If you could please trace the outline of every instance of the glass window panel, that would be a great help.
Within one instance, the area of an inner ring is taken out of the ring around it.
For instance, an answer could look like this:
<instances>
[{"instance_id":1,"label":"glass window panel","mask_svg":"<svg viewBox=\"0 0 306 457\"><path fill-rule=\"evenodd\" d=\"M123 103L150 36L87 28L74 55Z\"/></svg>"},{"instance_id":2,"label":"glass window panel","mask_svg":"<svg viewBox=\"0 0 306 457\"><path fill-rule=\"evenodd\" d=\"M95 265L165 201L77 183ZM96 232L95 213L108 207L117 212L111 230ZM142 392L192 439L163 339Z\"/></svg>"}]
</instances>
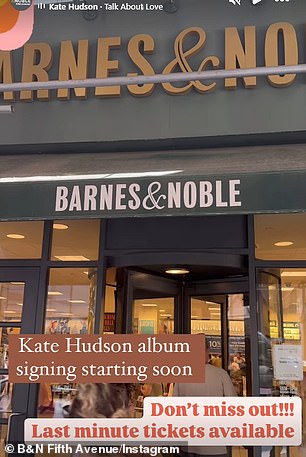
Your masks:
<instances>
[{"instance_id":1,"label":"glass window panel","mask_svg":"<svg viewBox=\"0 0 306 457\"><path fill-rule=\"evenodd\" d=\"M99 237L100 229L100 220L82 220L54 221L53 226L52 246L51 255L51 260L70 261L79 261L96 260L98 257Z\"/></svg>"},{"instance_id":2,"label":"glass window panel","mask_svg":"<svg viewBox=\"0 0 306 457\"><path fill-rule=\"evenodd\" d=\"M39 387L38 406L38 417L59 418L67 417L69 408L72 401L77 392L77 385L74 383L60 384L56 384L40 383Z\"/></svg>"},{"instance_id":3,"label":"glass window panel","mask_svg":"<svg viewBox=\"0 0 306 457\"><path fill-rule=\"evenodd\" d=\"M275 448L276 455L280 454L285 457L300 457L304 455L306 431L306 346L305 319L306 289L306 268L291 269L287 268L271 269L259 272L258 276L259 280L257 287L260 314L259 325L259 359L260 389L261 395L300 396L302 400L303 428L303 442L301 447L289 448ZM303 368L299 380L297 375L292 377L294 366L290 369L290 376L286 379L276 379L277 358L274 352L274 348L279 345L292 345L301 348L302 358L301 363ZM290 454L286 451L290 450Z\"/></svg>"},{"instance_id":4,"label":"glass window panel","mask_svg":"<svg viewBox=\"0 0 306 457\"><path fill-rule=\"evenodd\" d=\"M13 391L13 384L8 382L8 375L0 375L0 413L6 412L10 412L12 411L11 402Z\"/></svg>"},{"instance_id":5,"label":"glass window panel","mask_svg":"<svg viewBox=\"0 0 306 457\"><path fill-rule=\"evenodd\" d=\"M41 221L31 221L27 222L0 222L0 259L32 259L41 257L44 223Z\"/></svg>"},{"instance_id":6,"label":"glass window panel","mask_svg":"<svg viewBox=\"0 0 306 457\"><path fill-rule=\"evenodd\" d=\"M112 286L106 286L105 291L105 309L104 313L102 317L103 321L103 333L105 333L114 334L115 332L115 299L116 289Z\"/></svg>"},{"instance_id":7,"label":"glass window panel","mask_svg":"<svg viewBox=\"0 0 306 457\"><path fill-rule=\"evenodd\" d=\"M132 332L140 334L174 334L174 297L164 297L162 298L149 298L133 299L133 323ZM145 383L143 386L139 385L138 390L139 395L136 395L137 401L135 409L135 414L137 418L142 416L143 397L147 396L160 396L168 391L168 385L164 383L157 383L149 384ZM157 293L153 291L152 291L146 293L153 297Z\"/></svg>"},{"instance_id":8,"label":"glass window panel","mask_svg":"<svg viewBox=\"0 0 306 457\"><path fill-rule=\"evenodd\" d=\"M258 259L277 260L306 260L306 213L300 213L298 214L282 214L260 215L256 215L254 219L255 229L255 254Z\"/></svg>"},{"instance_id":9,"label":"glass window panel","mask_svg":"<svg viewBox=\"0 0 306 457\"><path fill-rule=\"evenodd\" d=\"M84 268L52 268L50 271L48 292L45 325L45 333L59 333L84 334L93 332L96 289L96 269L92 268L85 271Z\"/></svg>"},{"instance_id":10,"label":"glass window panel","mask_svg":"<svg viewBox=\"0 0 306 457\"><path fill-rule=\"evenodd\" d=\"M133 301L133 333L148 334L170 334L174 333L174 298L170 297L163 298L143 299L137 299Z\"/></svg>"},{"instance_id":11,"label":"glass window panel","mask_svg":"<svg viewBox=\"0 0 306 457\"><path fill-rule=\"evenodd\" d=\"M0 282L0 321L4 322L15 321L21 321L21 317L23 304L24 294L24 283L18 282Z\"/></svg>"},{"instance_id":12,"label":"glass window panel","mask_svg":"<svg viewBox=\"0 0 306 457\"><path fill-rule=\"evenodd\" d=\"M109 287L110 286L116 287L117 285L117 279L116 277L117 273L117 269L115 268L108 268L106 271L106 283Z\"/></svg>"},{"instance_id":13,"label":"glass window panel","mask_svg":"<svg viewBox=\"0 0 306 457\"><path fill-rule=\"evenodd\" d=\"M246 369L245 346L244 303L244 299L243 294L232 294L228 296L228 332L229 344L228 348L229 364L228 366L231 379L238 395L242 396L246 396Z\"/></svg>"},{"instance_id":14,"label":"glass window panel","mask_svg":"<svg viewBox=\"0 0 306 457\"><path fill-rule=\"evenodd\" d=\"M209 350L208 349L209 355L210 363L219 367L222 367L221 348L221 304L207 300L203 297L197 297L191 297L191 334L195 334L202 333L206 335L206 340L208 344Z\"/></svg>"},{"instance_id":15,"label":"glass window panel","mask_svg":"<svg viewBox=\"0 0 306 457\"><path fill-rule=\"evenodd\" d=\"M116 299L117 287L116 272L116 268L109 268L106 272L105 300L104 310L104 314L102 314L101 319L101 325L100 325L102 333L113 334L115 333Z\"/></svg>"},{"instance_id":16,"label":"glass window panel","mask_svg":"<svg viewBox=\"0 0 306 457\"><path fill-rule=\"evenodd\" d=\"M3 368L8 369L9 358L8 343L8 335L13 334L19 334L20 332L20 328L6 327L0 327L0 368Z\"/></svg>"},{"instance_id":17,"label":"glass window panel","mask_svg":"<svg viewBox=\"0 0 306 457\"><path fill-rule=\"evenodd\" d=\"M84 268L50 268L45 325L45 333L54 334L84 334L93 333L94 319L96 296L96 283L97 271L93 268L87 269L85 272ZM38 417L64 417L72 399L76 392L76 383L57 384L41 383L39 388L38 409Z\"/></svg>"}]
</instances>

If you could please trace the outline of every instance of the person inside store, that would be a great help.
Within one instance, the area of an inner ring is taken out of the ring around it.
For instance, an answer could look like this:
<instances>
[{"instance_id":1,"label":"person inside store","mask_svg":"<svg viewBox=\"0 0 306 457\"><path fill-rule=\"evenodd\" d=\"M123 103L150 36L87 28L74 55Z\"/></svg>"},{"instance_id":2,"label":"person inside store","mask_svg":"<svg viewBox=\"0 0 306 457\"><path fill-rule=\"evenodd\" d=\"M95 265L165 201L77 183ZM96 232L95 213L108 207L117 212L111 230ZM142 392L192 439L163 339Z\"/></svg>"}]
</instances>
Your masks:
<instances>
[{"instance_id":1,"label":"person inside store","mask_svg":"<svg viewBox=\"0 0 306 457\"><path fill-rule=\"evenodd\" d=\"M245 370L246 363L245 360L246 359L242 356L241 352L237 352L236 356L234 358L234 362L238 364L240 369L243 370Z\"/></svg>"},{"instance_id":2,"label":"person inside store","mask_svg":"<svg viewBox=\"0 0 306 457\"><path fill-rule=\"evenodd\" d=\"M142 394L144 398L149 396L152 397L158 396L162 396L163 392L161 383L142 383L140 387L141 394Z\"/></svg>"},{"instance_id":3,"label":"person inside store","mask_svg":"<svg viewBox=\"0 0 306 457\"><path fill-rule=\"evenodd\" d=\"M183 383L185 384L176 383L173 392L173 396L183 397L196 396L222 397L223 396L237 396L236 391L227 372L221 368L209 364L209 348L206 341L206 348L205 383ZM228 456L226 447L222 446L190 446L188 447L182 447L180 453L182 457L197 457L201 456L210 457L226 457Z\"/></svg>"},{"instance_id":4,"label":"person inside store","mask_svg":"<svg viewBox=\"0 0 306 457\"><path fill-rule=\"evenodd\" d=\"M39 403L38 410L38 411L40 415L45 414L48 412L53 412L54 410L53 397L51 384L43 382L41 384L40 382L39 394L38 405Z\"/></svg>"},{"instance_id":5,"label":"person inside store","mask_svg":"<svg viewBox=\"0 0 306 457\"><path fill-rule=\"evenodd\" d=\"M222 366L222 362L221 355L217 354L219 355L212 355L209 361L210 364L217 367L221 368Z\"/></svg>"},{"instance_id":6,"label":"person inside store","mask_svg":"<svg viewBox=\"0 0 306 457\"><path fill-rule=\"evenodd\" d=\"M87 383L78 385L78 391L76 396L72 402L69 412L69 417L80 418L126 417L133 417L133 411L135 400L135 385L126 383Z\"/></svg>"},{"instance_id":7,"label":"person inside store","mask_svg":"<svg viewBox=\"0 0 306 457\"><path fill-rule=\"evenodd\" d=\"M123 418L134 417L135 391L136 389L135 384L121 383L88 383L79 385L77 394L70 407L69 413L69 417L74 418ZM72 457L80 457L84 454L82 453L74 453ZM121 457L120 452L115 455ZM92 457L94 454L86 454Z\"/></svg>"}]
</instances>

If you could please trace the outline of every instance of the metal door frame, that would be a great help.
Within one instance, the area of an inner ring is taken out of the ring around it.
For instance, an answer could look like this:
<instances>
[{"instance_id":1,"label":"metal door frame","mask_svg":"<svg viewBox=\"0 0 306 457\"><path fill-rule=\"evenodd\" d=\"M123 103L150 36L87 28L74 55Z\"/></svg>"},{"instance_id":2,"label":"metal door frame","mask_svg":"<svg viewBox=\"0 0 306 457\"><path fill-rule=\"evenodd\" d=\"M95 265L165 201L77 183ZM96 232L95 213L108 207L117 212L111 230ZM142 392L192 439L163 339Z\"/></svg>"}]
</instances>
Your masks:
<instances>
[{"instance_id":1,"label":"metal door frame","mask_svg":"<svg viewBox=\"0 0 306 457\"><path fill-rule=\"evenodd\" d=\"M23 307L20 321L10 321L2 323L2 327L19 327L21 334L36 334L38 330L37 326L41 319L41 315L44 311L43 307L38 307L38 299L40 271L39 267L9 267L5 268L0 268L0 282L25 282ZM33 404L32 392L34 386L37 393L37 386L29 383L15 384L11 400L12 407L8 418L0 418L0 424L4 425L8 424L8 440L11 442L23 442L23 420L27 417L32 415L35 407ZM7 374L7 369L1 368L0 374Z\"/></svg>"}]
</instances>

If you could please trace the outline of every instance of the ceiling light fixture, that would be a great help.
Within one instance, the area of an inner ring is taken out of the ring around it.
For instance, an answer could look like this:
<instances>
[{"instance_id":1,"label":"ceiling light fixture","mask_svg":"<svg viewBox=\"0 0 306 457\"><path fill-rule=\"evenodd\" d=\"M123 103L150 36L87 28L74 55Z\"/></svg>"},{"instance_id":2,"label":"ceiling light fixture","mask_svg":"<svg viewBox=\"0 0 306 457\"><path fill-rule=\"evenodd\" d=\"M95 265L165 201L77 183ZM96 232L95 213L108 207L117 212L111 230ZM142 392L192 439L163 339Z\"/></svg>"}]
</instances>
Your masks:
<instances>
[{"instance_id":1,"label":"ceiling light fixture","mask_svg":"<svg viewBox=\"0 0 306 457\"><path fill-rule=\"evenodd\" d=\"M294 244L292 241L280 241L273 243L275 246L280 247L286 247L290 246Z\"/></svg>"},{"instance_id":2,"label":"ceiling light fixture","mask_svg":"<svg viewBox=\"0 0 306 457\"><path fill-rule=\"evenodd\" d=\"M294 287L290 287L286 286L287 287L281 287L281 290L284 291L290 291L294 290Z\"/></svg>"},{"instance_id":3,"label":"ceiling light fixture","mask_svg":"<svg viewBox=\"0 0 306 457\"><path fill-rule=\"evenodd\" d=\"M66 230L68 229L68 225L64 224L54 223L53 225L53 229L58 230Z\"/></svg>"},{"instance_id":4,"label":"ceiling light fixture","mask_svg":"<svg viewBox=\"0 0 306 457\"><path fill-rule=\"evenodd\" d=\"M17 234L11 233L13 234L7 234L6 237L13 239L24 239L25 237L25 236L21 234Z\"/></svg>"},{"instance_id":5,"label":"ceiling light fixture","mask_svg":"<svg viewBox=\"0 0 306 457\"><path fill-rule=\"evenodd\" d=\"M290 277L306 277L306 271L283 271L281 274L281 276Z\"/></svg>"},{"instance_id":6,"label":"ceiling light fixture","mask_svg":"<svg viewBox=\"0 0 306 457\"><path fill-rule=\"evenodd\" d=\"M48 295L51 296L60 296L64 294L58 291L48 291Z\"/></svg>"},{"instance_id":7,"label":"ceiling light fixture","mask_svg":"<svg viewBox=\"0 0 306 457\"><path fill-rule=\"evenodd\" d=\"M147 307L156 307L159 305L152 303L145 303L147 304L143 304L140 306Z\"/></svg>"},{"instance_id":8,"label":"ceiling light fixture","mask_svg":"<svg viewBox=\"0 0 306 457\"><path fill-rule=\"evenodd\" d=\"M86 301L78 299L70 299L72 300L67 300L68 302L76 304L85 304L86 302Z\"/></svg>"},{"instance_id":9,"label":"ceiling light fixture","mask_svg":"<svg viewBox=\"0 0 306 457\"><path fill-rule=\"evenodd\" d=\"M47 308L46 311L49 312L53 312L58 311L54 308Z\"/></svg>"},{"instance_id":10,"label":"ceiling light fixture","mask_svg":"<svg viewBox=\"0 0 306 457\"><path fill-rule=\"evenodd\" d=\"M0 105L0 113L5 114L12 114L14 111L14 106L12 105Z\"/></svg>"},{"instance_id":11,"label":"ceiling light fixture","mask_svg":"<svg viewBox=\"0 0 306 457\"><path fill-rule=\"evenodd\" d=\"M165 273L169 274L178 275L182 275L190 273L190 271L188 269L184 268L170 268L165 271Z\"/></svg>"},{"instance_id":12,"label":"ceiling light fixture","mask_svg":"<svg viewBox=\"0 0 306 457\"><path fill-rule=\"evenodd\" d=\"M77 256L53 256L57 259L63 261L89 261L90 259L81 255Z\"/></svg>"}]
</instances>

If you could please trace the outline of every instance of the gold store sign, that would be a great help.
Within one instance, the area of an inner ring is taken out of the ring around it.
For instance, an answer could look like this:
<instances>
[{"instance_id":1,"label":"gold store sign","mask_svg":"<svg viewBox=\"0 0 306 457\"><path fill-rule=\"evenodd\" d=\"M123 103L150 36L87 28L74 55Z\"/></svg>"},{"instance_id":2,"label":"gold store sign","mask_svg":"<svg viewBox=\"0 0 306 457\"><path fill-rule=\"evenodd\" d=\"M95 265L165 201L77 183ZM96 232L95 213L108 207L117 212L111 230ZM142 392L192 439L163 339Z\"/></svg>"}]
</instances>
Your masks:
<instances>
[{"instance_id":1,"label":"gold store sign","mask_svg":"<svg viewBox=\"0 0 306 457\"><path fill-rule=\"evenodd\" d=\"M256 26L245 26L241 39L237 27L226 27L224 33L224 65L221 58L216 55L205 56L205 46L207 39L206 31L200 27L192 27L184 30L177 35L174 42L174 57L161 69L154 69L147 56L153 53L157 47L154 38L148 34L138 34L131 37L127 44L127 52L132 64L138 68L139 72L127 73L128 76L151 75L158 73L169 74L177 71L182 72L201 71L224 68L228 70L239 68L256 68L257 60ZM289 23L285 22L273 23L267 28L265 36L264 55L265 67L276 66L280 64L291 65L298 65L298 42L295 28ZM81 80L89 77L89 40L79 40L75 51L72 40L60 42L59 56L57 72L58 80L64 81L71 80ZM42 81L49 81L49 70L54 68L53 59L55 52L48 43L27 43L23 49L23 57L21 73L21 82ZM124 45L120 36L102 37L97 39L95 66L95 78L106 78L110 76L120 75L120 61L113 56L113 50L123 50ZM167 94L174 95L181 95L193 90L201 94L213 91L216 87L216 82L205 83L198 80L184 83L163 83L162 87ZM0 51L0 83L10 83L15 82L13 74L13 52ZM270 84L277 87L285 87L295 82L296 74L285 74L281 75L271 75L267 77ZM56 93L57 99L66 100L70 98L72 93L78 98L86 98L88 89L84 88L58 89ZM141 85L127 85L127 91L134 96L148 96L152 94L155 84L150 83ZM93 94L97 97L121 96L122 87L114 85L107 87L96 87ZM256 87L257 79L254 75L242 78L245 88ZM26 90L20 92L19 99L23 101L33 101L33 91ZM203 57L198 68L192 68L190 60L193 56L203 52ZM237 78L226 78L223 83L226 89L233 89L237 87ZM48 100L50 96L50 90L37 90L37 100ZM16 96L13 92L5 92L2 97L7 101L14 101Z\"/></svg>"}]
</instances>

